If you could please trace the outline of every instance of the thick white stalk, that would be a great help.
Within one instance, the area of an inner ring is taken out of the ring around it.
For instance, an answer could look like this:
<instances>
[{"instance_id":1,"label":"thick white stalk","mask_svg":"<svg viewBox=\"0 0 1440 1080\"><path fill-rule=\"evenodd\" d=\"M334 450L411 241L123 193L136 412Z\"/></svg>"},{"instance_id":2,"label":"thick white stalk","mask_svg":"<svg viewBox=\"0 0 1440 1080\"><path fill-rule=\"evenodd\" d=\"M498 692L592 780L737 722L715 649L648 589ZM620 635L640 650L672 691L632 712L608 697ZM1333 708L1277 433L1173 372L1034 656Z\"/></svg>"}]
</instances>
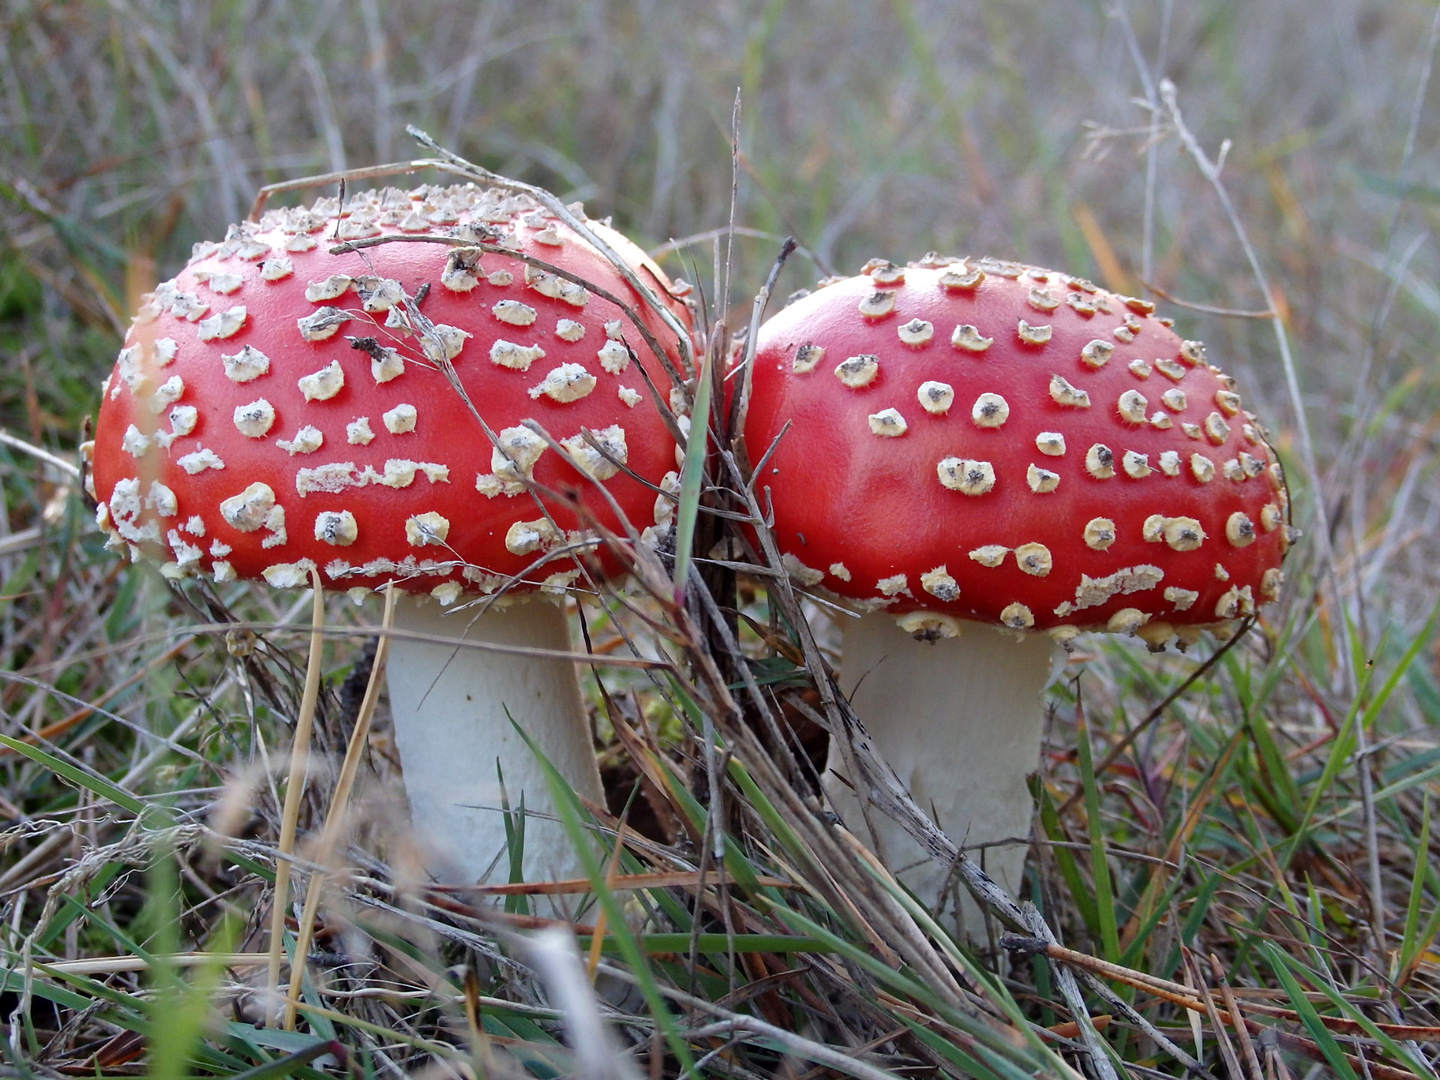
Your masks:
<instances>
[{"instance_id":1,"label":"thick white stalk","mask_svg":"<svg viewBox=\"0 0 1440 1080\"><path fill-rule=\"evenodd\" d=\"M388 674L389 695L414 830L429 854L428 865L443 883L492 883L509 881L510 870L499 780L501 771L511 808L525 801L524 876L527 881L553 880L585 876L580 860L559 822L528 815L555 815L555 805L538 761L514 727L518 725L582 798L603 803L591 734L573 662L471 647L488 642L560 653L572 651L570 629L563 605L545 597L528 599L478 614L474 609L455 611L405 595L396 605L395 628L436 639L422 643L397 638L392 645Z\"/></svg>"},{"instance_id":2,"label":"thick white stalk","mask_svg":"<svg viewBox=\"0 0 1440 1080\"><path fill-rule=\"evenodd\" d=\"M1041 694L1051 675L1056 646L1047 635L1017 635L978 624L967 626L960 637L924 643L899 628L892 616L882 612L844 621L843 635L843 687L880 752L920 806L958 846L970 853L1001 886L1014 895L1022 881L1032 807L1026 778L1038 765L1043 715ZM870 816L878 837L869 837L855 794L840 777L846 774L842 750L832 743L824 787L833 806L860 838L876 841L887 866L929 907L936 908L948 869L931 860L900 826L872 807ZM974 940L984 941L984 915L962 886L958 886L962 930ZM1014 838L1021 842L975 851L976 845Z\"/></svg>"}]
</instances>

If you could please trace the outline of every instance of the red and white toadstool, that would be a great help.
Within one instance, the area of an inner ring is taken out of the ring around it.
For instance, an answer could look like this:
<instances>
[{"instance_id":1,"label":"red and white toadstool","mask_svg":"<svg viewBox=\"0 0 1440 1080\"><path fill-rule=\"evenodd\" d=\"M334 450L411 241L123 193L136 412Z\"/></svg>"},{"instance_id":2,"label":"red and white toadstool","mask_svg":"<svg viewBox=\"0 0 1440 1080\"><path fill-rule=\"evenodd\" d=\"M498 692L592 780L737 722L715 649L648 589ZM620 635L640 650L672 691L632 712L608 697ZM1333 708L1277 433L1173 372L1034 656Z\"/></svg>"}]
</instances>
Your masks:
<instances>
[{"instance_id":1,"label":"red and white toadstool","mask_svg":"<svg viewBox=\"0 0 1440 1080\"><path fill-rule=\"evenodd\" d=\"M1286 493L1279 465L1229 378L1207 362L1200 343L1182 340L1146 301L1120 296L1064 274L996 260L930 258L909 267L874 261L859 276L830 283L768 319L758 335L745 435L752 461L770 453L755 481L773 504L775 537L792 577L845 602L862 616L844 621L843 665L854 708L919 805L964 847L1027 836L1031 803L1024 779L1037 765L1042 713L1039 696L1052 671L1053 644L1090 629L1139 635L1155 650L1232 623L1277 596L1288 535ZM902 875L924 901L936 903L947 868L932 863L896 824L878 821L883 855ZM986 869L1011 891L1020 884L1025 848L1016 844L986 852ZM855 799L833 739L826 789L835 806L858 828ZM972 907L963 920L973 935L984 926Z\"/></svg>"},{"instance_id":2,"label":"red and white toadstool","mask_svg":"<svg viewBox=\"0 0 1440 1080\"><path fill-rule=\"evenodd\" d=\"M317 567L326 587L367 592L392 583L410 595L397 606L397 627L440 641L395 641L387 681L415 828L463 882L508 876L496 762L512 804L543 813L553 806L534 756L513 729L513 718L585 799L602 800L591 736L572 662L444 644L446 638L567 654L572 644L561 597L586 574L617 570L615 554L595 539L592 523L622 537L667 513L654 488L674 483L676 443L663 415L675 374L690 365L689 312L664 274L632 244L600 223L585 222L650 290L643 297L591 242L527 195L469 185L371 192L302 209L278 210L232 228L224 242L200 244L179 276L158 286L135 320L104 392L92 462L99 520L116 546L163 559L165 574L265 580L276 587L305 587ZM525 836L526 877L577 877L581 867L558 824L533 820ZM401 238L332 254L332 245ZM504 594L500 603L467 606L467 600Z\"/></svg>"}]
</instances>

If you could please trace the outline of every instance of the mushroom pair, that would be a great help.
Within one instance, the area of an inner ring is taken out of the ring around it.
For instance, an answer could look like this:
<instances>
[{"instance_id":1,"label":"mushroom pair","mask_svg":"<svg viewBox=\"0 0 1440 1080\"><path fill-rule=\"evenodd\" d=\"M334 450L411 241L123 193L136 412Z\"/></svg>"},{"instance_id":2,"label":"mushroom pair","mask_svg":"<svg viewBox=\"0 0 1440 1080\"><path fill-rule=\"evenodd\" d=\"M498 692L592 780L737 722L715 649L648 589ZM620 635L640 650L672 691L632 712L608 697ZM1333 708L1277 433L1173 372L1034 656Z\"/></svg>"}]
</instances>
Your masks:
<instances>
[{"instance_id":1,"label":"mushroom pair","mask_svg":"<svg viewBox=\"0 0 1440 1080\"><path fill-rule=\"evenodd\" d=\"M527 879L577 877L581 866L559 823L542 820L554 807L536 757L516 729L521 728L584 799L603 802L589 727L574 668L563 596L621 568L600 535L626 537L666 519L669 503L655 493L676 481L678 419L670 411L671 388L691 363L690 314L678 290L638 248L601 223L556 213L524 194L469 185L372 192L281 211L233 227L223 242L199 244L180 275L158 287L141 308L104 390L92 460L99 521L117 548L161 559L166 576L262 580L281 588L305 587L317 571L324 586L363 595L388 585L404 590L387 679L414 826L452 882L509 878L500 778L511 805L540 813L525 828Z\"/></svg>"},{"instance_id":2,"label":"mushroom pair","mask_svg":"<svg viewBox=\"0 0 1440 1080\"><path fill-rule=\"evenodd\" d=\"M854 708L915 800L963 847L982 849L985 869L1012 892L1021 884L1031 806L1025 777L1038 765L1042 693L1056 662L1056 647L1085 629L1137 635L1153 649L1192 642L1204 628L1224 629L1278 595L1288 534L1286 493L1279 465L1230 379L1206 361L1203 345L1179 338L1148 301L1115 295L1079 278L1007 261L929 257L908 267L875 260L858 276L829 283L768 319L757 341L744 434L786 567L794 579L843 602L857 617L843 620L843 672ZM937 904L949 868L931 861L898 825L872 814L881 854L926 903ZM860 828L857 800L868 796L847 773L841 739L833 737L825 790L848 824ZM961 920L972 937L984 931L979 911L967 905Z\"/></svg>"}]
</instances>

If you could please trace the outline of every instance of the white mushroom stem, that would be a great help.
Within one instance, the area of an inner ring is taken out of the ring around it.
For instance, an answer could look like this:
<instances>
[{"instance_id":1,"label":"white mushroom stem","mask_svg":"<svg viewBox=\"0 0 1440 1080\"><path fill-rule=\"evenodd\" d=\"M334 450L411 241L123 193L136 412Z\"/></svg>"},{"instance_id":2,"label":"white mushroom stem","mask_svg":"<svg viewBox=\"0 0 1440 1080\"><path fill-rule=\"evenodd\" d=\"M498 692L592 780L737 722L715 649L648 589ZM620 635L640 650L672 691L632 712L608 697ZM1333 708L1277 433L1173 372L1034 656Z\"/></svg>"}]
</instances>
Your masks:
<instances>
[{"instance_id":1,"label":"white mushroom stem","mask_svg":"<svg viewBox=\"0 0 1440 1080\"><path fill-rule=\"evenodd\" d=\"M586 876L579 856L556 816L555 802L538 759L515 728L517 724L582 799L603 803L590 729L573 661L485 649L487 642L557 654L572 652L570 629L563 604L541 596L478 612L475 608L456 610L407 595L396 604L395 629L429 638L424 642L396 638L390 656L387 684L415 834L429 854L428 867L444 883L498 883L511 879L499 775L511 808L525 807L523 872L525 881L556 880Z\"/></svg>"},{"instance_id":2,"label":"white mushroom stem","mask_svg":"<svg viewBox=\"0 0 1440 1080\"><path fill-rule=\"evenodd\" d=\"M898 627L893 616L882 612L845 620L843 631L843 687L883 758L907 787L921 810L1013 896L1021 884L1032 812L1026 777L1038 767L1043 715L1042 693L1052 673L1058 646L1044 634L1017 635L978 624L967 625L959 638L920 642ZM878 836L868 835L854 789L847 783L844 750L833 739L824 784L830 803L855 833L873 844L889 868L932 910L938 907L948 868L933 861L902 827L873 806L868 814ZM956 878L960 902L960 927L972 940L985 941L984 915ZM977 845L1012 840L1016 842L975 851Z\"/></svg>"}]
</instances>

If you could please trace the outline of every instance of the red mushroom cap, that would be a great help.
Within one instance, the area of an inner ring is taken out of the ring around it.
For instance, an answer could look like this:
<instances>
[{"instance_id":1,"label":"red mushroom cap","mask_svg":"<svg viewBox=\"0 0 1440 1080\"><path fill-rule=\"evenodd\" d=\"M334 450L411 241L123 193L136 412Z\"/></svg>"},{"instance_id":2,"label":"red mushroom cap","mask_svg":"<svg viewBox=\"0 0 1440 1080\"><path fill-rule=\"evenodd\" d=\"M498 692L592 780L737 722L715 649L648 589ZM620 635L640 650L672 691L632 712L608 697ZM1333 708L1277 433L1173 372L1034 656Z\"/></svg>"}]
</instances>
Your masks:
<instances>
[{"instance_id":1,"label":"red mushroom cap","mask_svg":"<svg viewBox=\"0 0 1440 1080\"><path fill-rule=\"evenodd\" d=\"M791 571L802 583L893 612L915 633L955 634L957 618L1020 629L1089 628L1134 632L1162 642L1176 627L1224 623L1277 596L1288 538L1286 493L1279 464L1228 378L1204 360L1203 345L1179 338L1147 302L1110 293L1065 274L994 260L929 260L915 267L872 262L862 275L828 284L768 319L759 332L745 437L752 461L773 450L756 481L773 499L776 537Z\"/></svg>"},{"instance_id":2,"label":"red mushroom cap","mask_svg":"<svg viewBox=\"0 0 1440 1080\"><path fill-rule=\"evenodd\" d=\"M489 592L522 573L531 585L563 586L579 572L572 558L547 561L545 553L566 547L591 518L613 531L624 529L599 481L637 530L652 524L658 509L654 490L675 467L676 445L660 414L672 380L625 310L592 290L603 290L632 306L667 354L670 369L684 372L689 350L596 248L527 196L467 186L361 193L339 208L334 199L234 226L223 243L200 244L178 277L159 286L141 309L104 391L92 463L100 522L120 544L167 560L167 573L267 579L279 585L306 584L310 566L320 567L326 585L343 588L391 581L450 601L461 591ZM589 223L688 329L691 315L664 274L631 243L599 223ZM335 243L385 236L450 238L496 245L545 262L589 284L590 288L506 254L437 243L395 241L332 254ZM585 510L553 501L542 510L526 486L528 481L573 493ZM526 423L533 420L564 448L552 449Z\"/></svg>"}]
</instances>

